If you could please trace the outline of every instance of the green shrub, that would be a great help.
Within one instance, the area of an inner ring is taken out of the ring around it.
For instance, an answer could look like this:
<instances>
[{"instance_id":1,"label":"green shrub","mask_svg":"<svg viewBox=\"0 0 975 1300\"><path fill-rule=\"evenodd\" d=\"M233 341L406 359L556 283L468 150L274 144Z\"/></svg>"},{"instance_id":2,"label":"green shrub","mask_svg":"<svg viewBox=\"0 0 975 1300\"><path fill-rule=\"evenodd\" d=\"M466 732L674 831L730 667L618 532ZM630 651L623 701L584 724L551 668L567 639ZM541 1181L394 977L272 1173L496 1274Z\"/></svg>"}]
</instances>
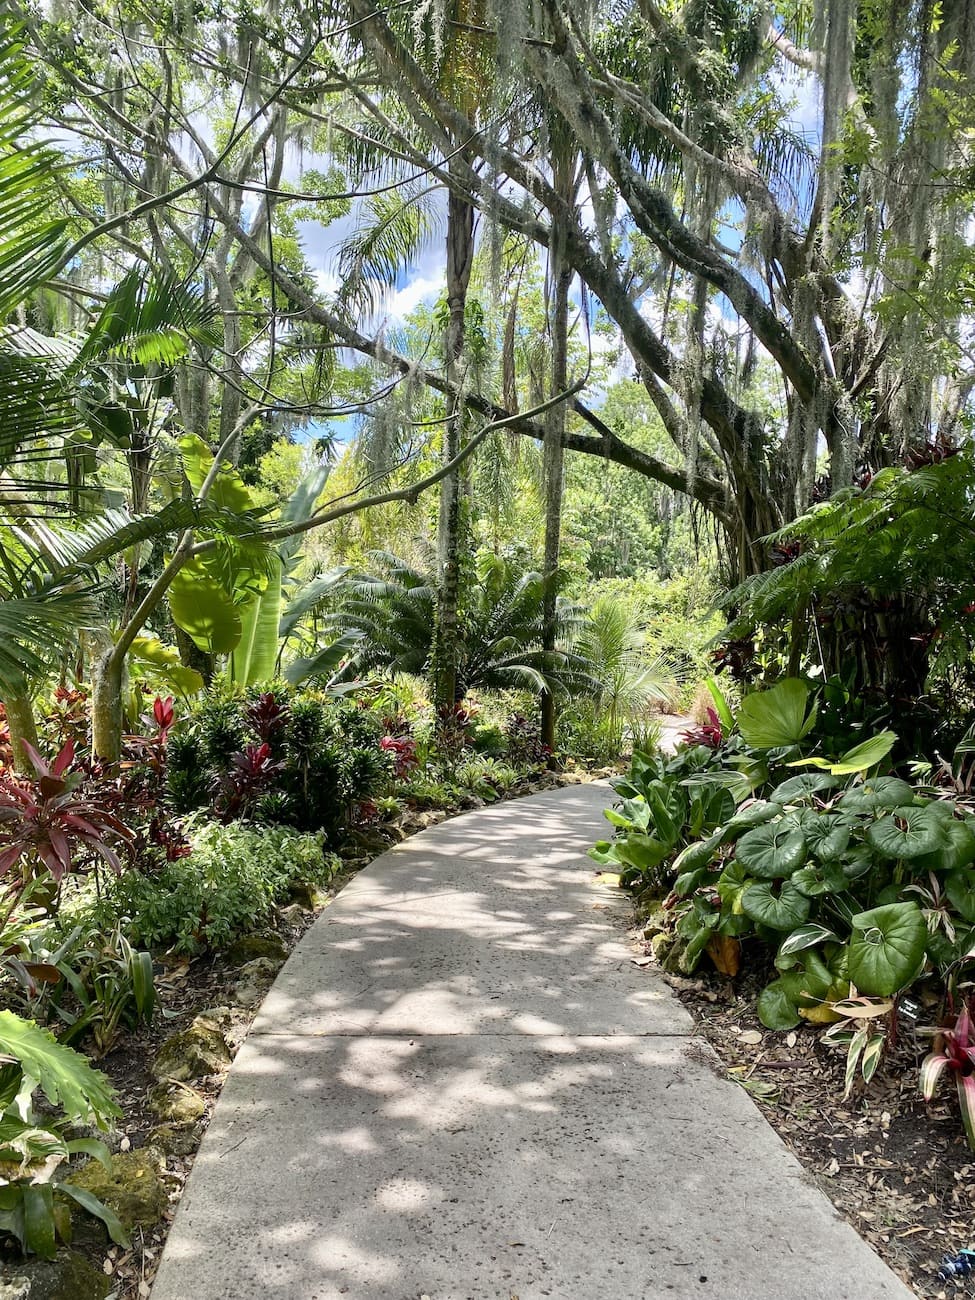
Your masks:
<instances>
[{"instance_id":1,"label":"green shrub","mask_svg":"<svg viewBox=\"0 0 975 1300\"><path fill-rule=\"evenodd\" d=\"M270 691L253 690L230 696L210 696L169 738L168 785L173 806L181 813L206 807L227 822L244 817L261 822L286 824L303 831L323 831L330 842L338 838L354 805L380 792L388 780L389 763L379 744L382 723L372 711L314 693L276 687Z\"/></svg>"},{"instance_id":2,"label":"green shrub","mask_svg":"<svg viewBox=\"0 0 975 1300\"><path fill-rule=\"evenodd\" d=\"M339 860L325 852L322 834L298 834L283 828L204 823L190 833L194 851L149 876L132 870L111 881L100 900L90 905L93 916L108 926L120 917L134 942L193 954L207 948L219 949L270 917L274 904L286 898L290 884L300 880L323 885L336 873Z\"/></svg>"}]
</instances>

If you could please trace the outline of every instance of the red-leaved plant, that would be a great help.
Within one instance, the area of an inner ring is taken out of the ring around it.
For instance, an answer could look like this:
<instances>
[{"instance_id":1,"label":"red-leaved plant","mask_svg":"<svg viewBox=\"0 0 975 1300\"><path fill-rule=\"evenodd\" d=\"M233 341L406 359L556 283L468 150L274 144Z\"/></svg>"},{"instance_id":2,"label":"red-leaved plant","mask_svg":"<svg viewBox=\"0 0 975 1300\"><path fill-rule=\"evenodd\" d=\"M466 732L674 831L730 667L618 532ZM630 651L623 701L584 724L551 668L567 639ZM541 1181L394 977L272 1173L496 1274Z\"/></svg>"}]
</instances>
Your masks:
<instances>
[{"instance_id":1,"label":"red-leaved plant","mask_svg":"<svg viewBox=\"0 0 975 1300\"><path fill-rule=\"evenodd\" d=\"M260 796L265 793L272 777L284 767L283 763L272 758L270 745L265 742L259 745L247 745L243 751L232 754L230 770L217 778L215 785L217 797L215 807L223 820L232 820L246 815Z\"/></svg>"},{"instance_id":2,"label":"red-leaved plant","mask_svg":"<svg viewBox=\"0 0 975 1300\"><path fill-rule=\"evenodd\" d=\"M970 1010L967 1004L959 1013L954 1027L941 1031L935 1038L932 1051L923 1059L920 1076L921 1091L925 1101L932 1100L938 1080L946 1069L954 1075L963 1123L968 1144L975 1151L975 1028Z\"/></svg>"},{"instance_id":3,"label":"red-leaved plant","mask_svg":"<svg viewBox=\"0 0 975 1300\"><path fill-rule=\"evenodd\" d=\"M707 712L707 721L699 726L685 730L680 735L681 740L688 746L705 746L712 749L718 749L723 739L722 728L719 716L714 708L708 707Z\"/></svg>"},{"instance_id":4,"label":"red-leaved plant","mask_svg":"<svg viewBox=\"0 0 975 1300\"><path fill-rule=\"evenodd\" d=\"M32 779L5 769L0 775L0 877L6 876L19 866L24 884L37 874L38 863L48 870L56 883L83 864L81 860L98 856L117 872L123 868L117 849L132 844L133 832L100 800L79 789L84 774L71 770L75 754L73 741L67 740L52 763L46 762L32 745L21 742L35 773Z\"/></svg>"},{"instance_id":5,"label":"red-leaved plant","mask_svg":"<svg viewBox=\"0 0 975 1300\"><path fill-rule=\"evenodd\" d=\"M393 774L396 779L400 779L419 766L416 741L408 737L398 737L387 735L380 742L381 749L393 758Z\"/></svg>"}]
</instances>

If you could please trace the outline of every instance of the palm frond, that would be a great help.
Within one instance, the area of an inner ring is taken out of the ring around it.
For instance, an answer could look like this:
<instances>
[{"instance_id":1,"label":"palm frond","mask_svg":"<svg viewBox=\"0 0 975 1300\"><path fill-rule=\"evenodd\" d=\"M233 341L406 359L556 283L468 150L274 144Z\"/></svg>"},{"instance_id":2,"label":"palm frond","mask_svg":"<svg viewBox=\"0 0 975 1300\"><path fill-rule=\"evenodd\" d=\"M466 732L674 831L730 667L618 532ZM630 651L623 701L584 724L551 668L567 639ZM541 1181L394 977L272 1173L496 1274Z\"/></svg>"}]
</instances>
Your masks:
<instances>
[{"instance_id":1,"label":"palm frond","mask_svg":"<svg viewBox=\"0 0 975 1300\"><path fill-rule=\"evenodd\" d=\"M56 270L66 249L66 221L46 218L57 168L57 158L51 150L35 138L40 119L35 106L39 101L35 76L25 57L17 25L12 25L0 39L0 320L4 319Z\"/></svg>"}]
</instances>

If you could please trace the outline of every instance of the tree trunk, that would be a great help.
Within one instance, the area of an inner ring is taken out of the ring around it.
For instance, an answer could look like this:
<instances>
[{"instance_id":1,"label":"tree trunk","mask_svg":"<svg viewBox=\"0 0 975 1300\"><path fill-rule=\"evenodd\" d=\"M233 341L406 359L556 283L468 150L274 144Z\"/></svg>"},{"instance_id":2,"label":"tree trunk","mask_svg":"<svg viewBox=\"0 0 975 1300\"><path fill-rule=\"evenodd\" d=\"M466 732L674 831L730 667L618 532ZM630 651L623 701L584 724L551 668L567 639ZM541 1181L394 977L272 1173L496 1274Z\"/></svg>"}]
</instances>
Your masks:
<instances>
[{"instance_id":1,"label":"tree trunk","mask_svg":"<svg viewBox=\"0 0 975 1300\"><path fill-rule=\"evenodd\" d=\"M545 499L545 531L543 569L545 584L543 611L543 652L546 668L550 668L556 645L556 622L561 535L566 403L560 402L547 413L543 446L543 460ZM550 250L550 272L552 288L551 329L552 333L551 390L553 396L566 390L568 383L568 335L569 293L573 272L564 255L564 241L558 226L554 224ZM553 692L544 691L541 698L541 741L554 751L556 739L557 706Z\"/></svg>"},{"instance_id":2,"label":"tree trunk","mask_svg":"<svg viewBox=\"0 0 975 1300\"><path fill-rule=\"evenodd\" d=\"M36 748L38 744L38 737L31 699L25 694L15 694L11 692L4 695L3 700L10 736L14 770L21 773L32 774L34 769L22 747L25 741Z\"/></svg>"},{"instance_id":3,"label":"tree trunk","mask_svg":"<svg viewBox=\"0 0 975 1300\"><path fill-rule=\"evenodd\" d=\"M465 546L465 531L460 472L455 470L444 478L441 483L437 541L438 599L431 681L433 700L438 708L451 708L461 695L460 673L463 639L459 613L460 577ZM474 252L474 207L451 191L448 202L446 290L448 313L444 342L446 375L452 384L463 385L462 364L465 333L465 310ZM462 448L465 406L462 400L456 400L444 428L443 460L451 461Z\"/></svg>"},{"instance_id":4,"label":"tree trunk","mask_svg":"<svg viewBox=\"0 0 975 1300\"><path fill-rule=\"evenodd\" d=\"M117 763L121 756L124 722L125 658L117 654L115 645L102 639L92 647L90 659L92 691L91 702L92 734L92 750L95 758L106 764Z\"/></svg>"}]
</instances>

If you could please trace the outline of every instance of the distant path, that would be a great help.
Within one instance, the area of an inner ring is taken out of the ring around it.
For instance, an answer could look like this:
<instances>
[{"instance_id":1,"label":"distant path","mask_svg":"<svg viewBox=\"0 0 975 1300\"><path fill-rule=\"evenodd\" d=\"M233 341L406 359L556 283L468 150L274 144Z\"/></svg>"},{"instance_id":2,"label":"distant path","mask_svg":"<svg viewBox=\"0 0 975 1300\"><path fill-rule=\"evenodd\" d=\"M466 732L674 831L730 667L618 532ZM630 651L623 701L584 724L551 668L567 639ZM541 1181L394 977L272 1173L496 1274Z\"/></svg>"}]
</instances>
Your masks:
<instances>
[{"instance_id":1,"label":"distant path","mask_svg":"<svg viewBox=\"0 0 975 1300\"><path fill-rule=\"evenodd\" d=\"M691 1019L660 980L634 965L611 914L626 901L594 880L585 848L604 831L608 788L584 784L482 809L432 828L387 852L350 884L309 931L281 973L233 1067L183 1196L152 1294L154 1300L652 1300L907 1300L911 1295L839 1216L765 1122L743 1089L724 1078L709 1048L691 1036Z\"/></svg>"}]
</instances>

